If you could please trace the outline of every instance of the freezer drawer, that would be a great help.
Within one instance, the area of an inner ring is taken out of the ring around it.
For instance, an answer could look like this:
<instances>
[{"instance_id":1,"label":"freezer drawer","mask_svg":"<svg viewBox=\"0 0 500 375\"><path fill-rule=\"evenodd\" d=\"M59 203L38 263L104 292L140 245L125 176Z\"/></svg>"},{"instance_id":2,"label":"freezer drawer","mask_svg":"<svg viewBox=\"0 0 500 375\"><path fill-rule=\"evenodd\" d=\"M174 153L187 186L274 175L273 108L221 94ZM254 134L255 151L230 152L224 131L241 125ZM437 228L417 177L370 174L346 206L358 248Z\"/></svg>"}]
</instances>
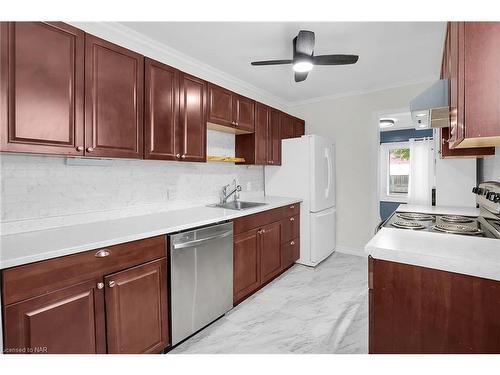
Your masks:
<instances>
[{"instance_id":1,"label":"freezer drawer","mask_svg":"<svg viewBox=\"0 0 500 375\"><path fill-rule=\"evenodd\" d=\"M310 213L310 224L311 258L311 262L318 263L324 259L334 251L336 244L336 212L335 208L331 208L315 213Z\"/></svg>"}]
</instances>

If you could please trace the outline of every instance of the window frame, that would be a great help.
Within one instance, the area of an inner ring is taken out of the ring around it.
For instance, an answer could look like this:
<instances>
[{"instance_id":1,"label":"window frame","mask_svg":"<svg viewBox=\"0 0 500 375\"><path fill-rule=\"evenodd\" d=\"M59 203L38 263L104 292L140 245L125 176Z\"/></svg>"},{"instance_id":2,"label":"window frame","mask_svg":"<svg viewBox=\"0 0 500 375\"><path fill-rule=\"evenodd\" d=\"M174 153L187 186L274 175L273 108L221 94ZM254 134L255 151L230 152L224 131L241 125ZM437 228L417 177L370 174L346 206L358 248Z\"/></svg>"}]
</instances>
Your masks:
<instances>
[{"instance_id":1,"label":"window frame","mask_svg":"<svg viewBox=\"0 0 500 375\"><path fill-rule=\"evenodd\" d=\"M380 201L387 202L408 203L408 195L404 196L400 195L389 195L388 192L389 170L389 162L390 164L389 156L390 150L396 148L410 148L410 144L409 141L405 141L401 142L391 142L381 143L380 146L379 156L380 160L380 177L379 175L380 183Z\"/></svg>"}]
</instances>

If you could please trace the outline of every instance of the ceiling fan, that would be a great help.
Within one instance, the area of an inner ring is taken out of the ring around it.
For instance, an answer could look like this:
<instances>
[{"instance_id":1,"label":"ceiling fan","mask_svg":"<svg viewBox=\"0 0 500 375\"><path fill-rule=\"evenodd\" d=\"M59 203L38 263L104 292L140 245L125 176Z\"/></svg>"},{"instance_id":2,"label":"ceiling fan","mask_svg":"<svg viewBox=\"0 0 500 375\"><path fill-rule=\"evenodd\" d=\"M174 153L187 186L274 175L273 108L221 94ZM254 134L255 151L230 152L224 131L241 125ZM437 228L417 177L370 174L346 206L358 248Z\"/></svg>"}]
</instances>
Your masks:
<instances>
[{"instance_id":1,"label":"ceiling fan","mask_svg":"<svg viewBox=\"0 0 500 375\"><path fill-rule=\"evenodd\" d=\"M312 69L314 65L342 65L353 64L357 62L359 57L358 55L332 54L330 55L320 55L314 56L315 35L314 32L305 30L300 30L298 34L293 40L293 59L289 60L277 60L257 61L251 62L251 65L256 66L272 65L293 64L293 69L295 73L295 81L298 82L304 81L307 77L308 73Z\"/></svg>"}]
</instances>

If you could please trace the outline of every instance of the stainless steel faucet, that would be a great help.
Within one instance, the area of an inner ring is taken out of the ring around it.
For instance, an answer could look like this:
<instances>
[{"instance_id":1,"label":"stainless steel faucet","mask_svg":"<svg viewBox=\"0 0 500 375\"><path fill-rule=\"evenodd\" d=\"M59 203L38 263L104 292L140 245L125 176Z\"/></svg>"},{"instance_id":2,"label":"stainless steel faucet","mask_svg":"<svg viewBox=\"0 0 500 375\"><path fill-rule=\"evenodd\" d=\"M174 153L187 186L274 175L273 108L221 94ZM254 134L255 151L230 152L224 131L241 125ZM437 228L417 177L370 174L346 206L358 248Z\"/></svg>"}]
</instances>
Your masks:
<instances>
[{"instance_id":1,"label":"stainless steel faucet","mask_svg":"<svg viewBox=\"0 0 500 375\"><path fill-rule=\"evenodd\" d=\"M228 200L230 196L234 194L234 202L235 200L236 202L239 197L238 191L239 192L242 190L241 185L237 185L236 183L236 179L233 179L233 188L232 190L228 192L228 189L232 188L231 187L231 185L225 185L222 189L220 200L221 200L221 204L225 204Z\"/></svg>"}]
</instances>

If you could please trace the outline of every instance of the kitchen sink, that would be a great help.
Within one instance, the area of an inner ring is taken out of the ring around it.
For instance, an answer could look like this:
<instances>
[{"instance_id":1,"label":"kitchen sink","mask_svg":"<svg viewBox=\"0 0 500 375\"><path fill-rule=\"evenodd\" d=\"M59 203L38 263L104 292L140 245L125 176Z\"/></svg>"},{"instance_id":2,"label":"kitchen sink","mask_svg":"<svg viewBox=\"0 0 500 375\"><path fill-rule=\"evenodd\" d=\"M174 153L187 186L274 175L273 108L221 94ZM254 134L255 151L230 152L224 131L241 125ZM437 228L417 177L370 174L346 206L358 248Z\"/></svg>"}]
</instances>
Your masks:
<instances>
[{"instance_id":1,"label":"kitchen sink","mask_svg":"<svg viewBox=\"0 0 500 375\"><path fill-rule=\"evenodd\" d=\"M222 204L217 204L209 205L209 207L215 207L234 210L243 210L255 207L266 205L266 203L249 202L241 201L232 201Z\"/></svg>"}]
</instances>

